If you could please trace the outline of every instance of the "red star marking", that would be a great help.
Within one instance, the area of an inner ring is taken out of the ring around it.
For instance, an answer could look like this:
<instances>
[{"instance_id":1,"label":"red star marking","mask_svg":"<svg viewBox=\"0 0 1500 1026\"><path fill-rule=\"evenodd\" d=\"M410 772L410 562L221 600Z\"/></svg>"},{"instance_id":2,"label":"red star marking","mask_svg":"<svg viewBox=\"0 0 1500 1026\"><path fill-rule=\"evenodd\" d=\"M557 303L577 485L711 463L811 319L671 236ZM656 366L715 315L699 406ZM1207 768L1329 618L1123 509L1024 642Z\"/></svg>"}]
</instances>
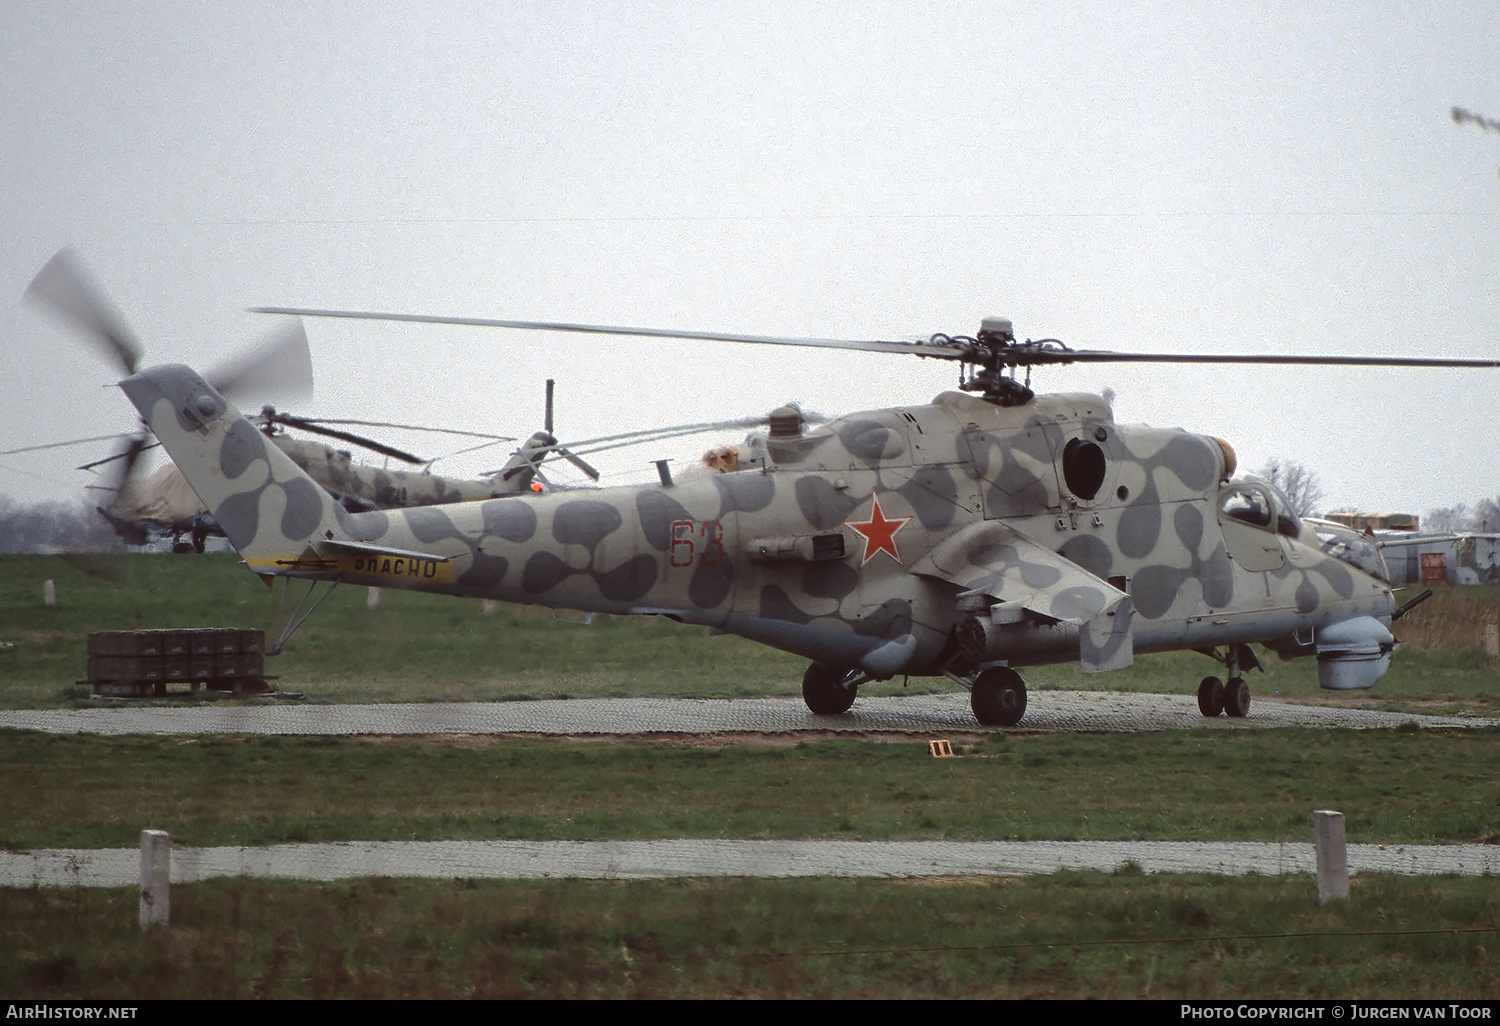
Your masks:
<instances>
[{"instance_id":1,"label":"red star marking","mask_svg":"<svg viewBox=\"0 0 1500 1026\"><path fill-rule=\"evenodd\" d=\"M846 525L866 539L861 566L866 565L878 552L885 551L900 565L904 565L894 536L914 517L887 518L881 508L877 493L872 493L873 508L870 519L862 522L846 521Z\"/></svg>"}]
</instances>

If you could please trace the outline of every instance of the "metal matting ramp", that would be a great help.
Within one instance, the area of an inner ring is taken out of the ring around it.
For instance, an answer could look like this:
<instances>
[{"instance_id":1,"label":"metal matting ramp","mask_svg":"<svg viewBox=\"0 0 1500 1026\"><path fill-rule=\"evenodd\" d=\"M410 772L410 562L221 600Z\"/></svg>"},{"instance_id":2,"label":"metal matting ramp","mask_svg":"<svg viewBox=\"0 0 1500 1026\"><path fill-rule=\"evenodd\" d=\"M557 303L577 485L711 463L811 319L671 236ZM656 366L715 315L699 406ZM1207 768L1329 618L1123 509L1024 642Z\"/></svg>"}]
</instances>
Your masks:
<instances>
[{"instance_id":1,"label":"metal matting ramp","mask_svg":"<svg viewBox=\"0 0 1500 1026\"><path fill-rule=\"evenodd\" d=\"M1013 728L983 728L974 721L967 694L858 699L849 712L835 716L812 715L800 699L587 699L465 703L273 706L220 704L182 708L159 706L106 709L0 711L0 726L54 733L130 734L416 735L533 733L543 735L830 731L923 734L935 731L968 733L1005 729L1016 732L1112 732L1194 728L1245 729L1296 726L1359 728L1388 728L1413 723L1424 728L1490 726L1498 721L1485 717L1432 716L1264 701L1254 703L1249 718L1202 718L1193 696L1109 692L1033 691L1024 720Z\"/></svg>"},{"instance_id":2,"label":"metal matting ramp","mask_svg":"<svg viewBox=\"0 0 1500 1026\"><path fill-rule=\"evenodd\" d=\"M173 849L170 872L174 884L220 877L247 876L326 881L367 877L531 879L656 879L680 877L860 877L889 878L1013 876L1051 873L1063 869L1113 871L1131 863L1146 872L1284 875L1316 872L1315 849L1311 843L1220 842L1082 841L905 842L706 840L644 841L510 841L365 842ZM138 849L48 849L25 852L0 852L0 887L139 885L141 854ZM1347 849L1351 873L1495 875L1500 872L1500 847L1483 845L1349 845Z\"/></svg>"}]
</instances>

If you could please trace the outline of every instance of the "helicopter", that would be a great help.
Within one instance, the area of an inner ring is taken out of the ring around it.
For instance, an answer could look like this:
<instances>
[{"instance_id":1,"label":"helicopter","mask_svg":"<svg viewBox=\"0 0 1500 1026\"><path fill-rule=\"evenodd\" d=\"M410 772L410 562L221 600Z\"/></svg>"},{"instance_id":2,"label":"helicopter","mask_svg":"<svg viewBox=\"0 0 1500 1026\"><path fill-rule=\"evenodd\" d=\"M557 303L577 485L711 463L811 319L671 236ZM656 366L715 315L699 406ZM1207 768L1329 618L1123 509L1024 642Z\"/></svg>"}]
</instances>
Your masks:
<instances>
[{"instance_id":1,"label":"helicopter","mask_svg":"<svg viewBox=\"0 0 1500 1026\"><path fill-rule=\"evenodd\" d=\"M591 480L598 481L599 471L558 442L554 430L554 380L547 379L544 429L534 433L513 451L505 465L478 478L465 479L431 473L432 461L330 425L355 425L457 434L486 439L470 449L484 448L499 442L516 441L514 437L435 428L357 420L312 419L286 414L266 405L252 421L302 468L352 512L473 501L542 491L548 481L541 473L541 463L551 455L567 460ZM354 463L349 451L286 434L287 426L344 441L422 469L418 470L392 470Z\"/></svg>"},{"instance_id":2,"label":"helicopter","mask_svg":"<svg viewBox=\"0 0 1500 1026\"><path fill-rule=\"evenodd\" d=\"M675 482L663 461L654 484L350 514L272 445L196 372L179 364L153 368L121 381L122 389L215 515L250 569L263 577L394 587L602 613L658 616L753 640L809 659L801 694L813 714L838 715L850 709L862 683L903 675L947 678L969 691L972 711L982 726L1014 726L1024 717L1028 693L1017 667L1077 660L1086 673L1124 668L1141 652L1193 649L1223 665L1226 678L1204 677L1196 694L1204 716L1247 716L1252 696L1243 675L1261 664L1249 644L1260 643L1284 658L1315 656L1325 689L1369 689L1385 674L1396 642L1388 627L1419 599L1398 608L1383 559L1373 542L1340 525L1299 518L1274 486L1235 477L1236 457L1227 441L1178 429L1118 425L1105 398L1087 393L1036 395L1029 386L1031 368L1072 363L1161 362L1497 367L1496 361L1409 358L1136 354L1073 349L1054 339L1018 341L1008 319L986 318L975 336L937 334L919 342L800 339L596 325L260 307L260 312L851 349L959 362L961 386L923 405L858 412L812 427L794 407L773 410L766 428L747 437L730 472Z\"/></svg>"}]
</instances>

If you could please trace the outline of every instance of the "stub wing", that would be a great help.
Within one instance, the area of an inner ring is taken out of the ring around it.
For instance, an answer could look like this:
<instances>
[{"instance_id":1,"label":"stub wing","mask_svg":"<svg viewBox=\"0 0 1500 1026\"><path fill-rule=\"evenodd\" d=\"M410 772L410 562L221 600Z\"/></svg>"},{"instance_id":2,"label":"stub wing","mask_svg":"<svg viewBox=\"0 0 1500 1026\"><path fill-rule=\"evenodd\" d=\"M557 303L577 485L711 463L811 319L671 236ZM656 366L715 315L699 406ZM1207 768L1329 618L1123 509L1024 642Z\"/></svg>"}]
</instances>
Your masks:
<instances>
[{"instance_id":1,"label":"stub wing","mask_svg":"<svg viewBox=\"0 0 1500 1026\"><path fill-rule=\"evenodd\" d=\"M1120 668L1132 662L1131 624L1134 606L1127 594L1052 550L1029 539L999 521L986 521L971 526L948 538L912 569L914 573L958 585L961 597L985 596L1002 609L1019 609L1080 628L1080 659L1086 672Z\"/></svg>"}]
</instances>

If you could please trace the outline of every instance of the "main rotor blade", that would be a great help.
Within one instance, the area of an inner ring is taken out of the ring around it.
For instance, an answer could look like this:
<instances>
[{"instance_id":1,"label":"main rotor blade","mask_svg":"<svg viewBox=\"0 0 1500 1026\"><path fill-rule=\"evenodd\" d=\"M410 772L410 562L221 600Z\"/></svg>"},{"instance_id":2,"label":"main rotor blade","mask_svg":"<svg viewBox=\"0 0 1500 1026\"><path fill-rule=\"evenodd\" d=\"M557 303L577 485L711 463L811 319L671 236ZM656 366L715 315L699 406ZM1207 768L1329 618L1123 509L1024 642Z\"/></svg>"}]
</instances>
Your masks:
<instances>
[{"instance_id":1,"label":"main rotor blade","mask_svg":"<svg viewBox=\"0 0 1500 1026\"><path fill-rule=\"evenodd\" d=\"M912 354L941 359L963 359L966 352L965 348L947 343L806 338L686 331L667 329L551 322L449 317L445 316L273 307L255 307L248 312L314 317L358 319L564 332L779 345Z\"/></svg>"},{"instance_id":2,"label":"main rotor blade","mask_svg":"<svg viewBox=\"0 0 1500 1026\"><path fill-rule=\"evenodd\" d=\"M487 439L495 442L516 441L516 436L503 436L494 434L419 425L340 418L299 418L305 423L322 425L335 424L385 428L454 435Z\"/></svg>"},{"instance_id":3,"label":"main rotor blade","mask_svg":"<svg viewBox=\"0 0 1500 1026\"><path fill-rule=\"evenodd\" d=\"M591 479L597 481L600 477L600 472L587 462L565 448L557 448L557 454L577 468Z\"/></svg>"},{"instance_id":4,"label":"main rotor blade","mask_svg":"<svg viewBox=\"0 0 1500 1026\"><path fill-rule=\"evenodd\" d=\"M5 456L57 448L61 448L88 443L135 437L131 433L116 433L101 436L97 436L24 447L0 452L0 456ZM86 469L84 466L75 469Z\"/></svg>"},{"instance_id":5,"label":"main rotor blade","mask_svg":"<svg viewBox=\"0 0 1500 1026\"><path fill-rule=\"evenodd\" d=\"M89 470L113 462L124 459L130 461L127 465L127 477L129 466L133 464L140 455L145 452L160 446L160 442L146 443L141 435L123 436L131 438L130 444L121 451L109 456L80 466L74 469L81 470Z\"/></svg>"},{"instance_id":6,"label":"main rotor blade","mask_svg":"<svg viewBox=\"0 0 1500 1026\"><path fill-rule=\"evenodd\" d=\"M123 497L126 485L130 482L134 468L143 453L157 444L150 441L147 433L143 432L130 439L118 455L122 465L115 470L111 483L117 501Z\"/></svg>"},{"instance_id":7,"label":"main rotor blade","mask_svg":"<svg viewBox=\"0 0 1500 1026\"><path fill-rule=\"evenodd\" d=\"M79 330L128 376L134 374L142 354L142 347L104 291L89 274L71 248L60 250L40 269L27 288L25 297L43 305Z\"/></svg>"},{"instance_id":8,"label":"main rotor blade","mask_svg":"<svg viewBox=\"0 0 1500 1026\"><path fill-rule=\"evenodd\" d=\"M1334 366L1359 366L1500 368L1500 360L1441 358L1315 355L1245 354L1191 354L1129 353L1081 350L1023 352L1002 356L1002 362L1020 365L1055 365L1073 363L1169 363Z\"/></svg>"},{"instance_id":9,"label":"main rotor blade","mask_svg":"<svg viewBox=\"0 0 1500 1026\"><path fill-rule=\"evenodd\" d=\"M568 445L568 452L574 455L592 454L654 442L697 435L719 430L763 426L766 422L764 417L759 417L683 426L625 433ZM552 463L564 458L559 451L564 447L560 444L546 447L533 451L549 453L541 462Z\"/></svg>"},{"instance_id":10,"label":"main rotor blade","mask_svg":"<svg viewBox=\"0 0 1500 1026\"><path fill-rule=\"evenodd\" d=\"M289 400L309 399L314 391L311 357L305 330L300 320L292 320L266 334L250 348L214 369L204 377L224 396L240 404L250 399L258 401L270 398Z\"/></svg>"},{"instance_id":11,"label":"main rotor blade","mask_svg":"<svg viewBox=\"0 0 1500 1026\"><path fill-rule=\"evenodd\" d=\"M518 329L794 346L908 354L937 359L960 360L982 365L994 360L1005 366L1033 366L1075 363L1175 363L1292 365L1497 368L1500 361L1441 358L1250 354L1190 354L1132 353L1054 348L1018 342L992 347L977 340L943 336L925 341L848 340L817 338L801 338L602 325L297 308L257 307L250 312L333 318L342 318Z\"/></svg>"},{"instance_id":12,"label":"main rotor blade","mask_svg":"<svg viewBox=\"0 0 1500 1026\"><path fill-rule=\"evenodd\" d=\"M273 418L275 422L317 434L339 439L387 456L415 465L427 464L429 461L404 451L355 434L321 426L313 422L282 414L275 414Z\"/></svg>"},{"instance_id":13,"label":"main rotor blade","mask_svg":"<svg viewBox=\"0 0 1500 1026\"><path fill-rule=\"evenodd\" d=\"M746 427L755 427L765 424L766 418L762 416L638 430L541 447L537 451L554 451L564 447L581 452L590 453L690 435Z\"/></svg>"}]
</instances>

